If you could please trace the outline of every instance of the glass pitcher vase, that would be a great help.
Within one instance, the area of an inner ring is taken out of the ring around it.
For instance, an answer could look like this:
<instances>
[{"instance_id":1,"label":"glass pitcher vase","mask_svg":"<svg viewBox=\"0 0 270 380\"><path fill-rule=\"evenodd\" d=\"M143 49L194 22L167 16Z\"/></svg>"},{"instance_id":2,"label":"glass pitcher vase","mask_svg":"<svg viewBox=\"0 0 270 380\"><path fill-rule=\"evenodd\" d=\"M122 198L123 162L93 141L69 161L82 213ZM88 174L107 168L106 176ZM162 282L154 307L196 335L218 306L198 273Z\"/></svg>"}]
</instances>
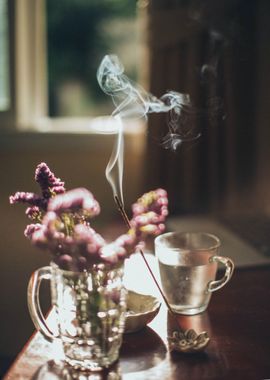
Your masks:
<instances>
[{"instance_id":1,"label":"glass pitcher vase","mask_svg":"<svg viewBox=\"0 0 270 380\"><path fill-rule=\"evenodd\" d=\"M126 302L126 292L123 285L123 267L108 268L103 264L95 265L90 271L74 272L60 269L54 262L51 266L41 268L33 273L29 282L28 291L28 305L31 317L35 326L44 336L47 340L51 341L56 338L61 339L66 362L73 367L83 370L100 370L108 367L118 359L124 329ZM43 279L51 280L51 295L52 305L56 312L57 324L57 333L52 333L41 311L39 299L39 290L40 284Z\"/></svg>"}]
</instances>

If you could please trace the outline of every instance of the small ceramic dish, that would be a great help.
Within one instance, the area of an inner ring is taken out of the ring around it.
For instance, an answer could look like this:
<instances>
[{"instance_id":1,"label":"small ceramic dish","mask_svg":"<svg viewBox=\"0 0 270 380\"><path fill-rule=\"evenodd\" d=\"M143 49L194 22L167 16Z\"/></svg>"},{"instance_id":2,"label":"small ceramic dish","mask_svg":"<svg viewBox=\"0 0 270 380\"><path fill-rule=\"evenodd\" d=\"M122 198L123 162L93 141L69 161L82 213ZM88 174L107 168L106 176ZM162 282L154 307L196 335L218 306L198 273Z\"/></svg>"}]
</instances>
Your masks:
<instances>
[{"instance_id":1,"label":"small ceramic dish","mask_svg":"<svg viewBox=\"0 0 270 380\"><path fill-rule=\"evenodd\" d=\"M125 328L125 333L130 333L138 331L145 327L149 323L152 321L159 311L161 304L159 300L153 296L149 295L140 294L130 290L128 290L127 301L127 306Z\"/></svg>"}]
</instances>

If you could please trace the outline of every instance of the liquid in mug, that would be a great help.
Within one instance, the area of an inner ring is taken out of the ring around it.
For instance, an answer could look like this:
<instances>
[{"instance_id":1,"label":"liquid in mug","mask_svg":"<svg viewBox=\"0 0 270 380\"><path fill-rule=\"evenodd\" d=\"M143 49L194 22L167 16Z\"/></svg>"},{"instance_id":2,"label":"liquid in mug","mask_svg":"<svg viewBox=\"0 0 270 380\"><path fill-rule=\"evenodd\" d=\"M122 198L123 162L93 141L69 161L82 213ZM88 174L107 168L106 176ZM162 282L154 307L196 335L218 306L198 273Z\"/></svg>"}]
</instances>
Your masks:
<instances>
[{"instance_id":1,"label":"liquid in mug","mask_svg":"<svg viewBox=\"0 0 270 380\"><path fill-rule=\"evenodd\" d=\"M211 295L211 293L207 291L207 286L210 281L215 280L217 264L208 262L210 255L206 255L207 260L203 264L202 260L192 258L192 252L189 252L185 257L185 253L181 258L178 252L173 252L166 249L164 253L159 254L159 267L162 286L169 303L173 310L176 312L189 315L195 314L203 311L207 308Z\"/></svg>"}]
</instances>

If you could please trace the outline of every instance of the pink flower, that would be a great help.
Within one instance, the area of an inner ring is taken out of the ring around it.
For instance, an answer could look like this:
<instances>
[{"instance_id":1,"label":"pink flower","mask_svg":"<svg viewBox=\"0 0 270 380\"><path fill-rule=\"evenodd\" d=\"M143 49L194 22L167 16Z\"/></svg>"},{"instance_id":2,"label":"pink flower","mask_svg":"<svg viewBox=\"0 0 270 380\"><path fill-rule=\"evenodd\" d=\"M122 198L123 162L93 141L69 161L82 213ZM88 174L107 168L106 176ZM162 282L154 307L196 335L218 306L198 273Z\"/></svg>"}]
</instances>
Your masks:
<instances>
[{"instance_id":1,"label":"pink flower","mask_svg":"<svg viewBox=\"0 0 270 380\"><path fill-rule=\"evenodd\" d=\"M100 213L100 206L90 191L83 188L79 188L65 192L64 183L52 173L46 163L42 163L37 166L35 178L42 191L42 196L33 193L19 192L10 197L10 204L21 202L30 204L26 211L26 215L32 220L36 222L27 226L24 233L26 237L30 239L32 243L40 248L49 250L53 256L53 260L63 269L79 271L88 270L97 264L104 264L108 266L116 266L143 244L144 240L150 235L156 236L165 230L164 222L168 212L168 202L166 190L158 189L145 194L132 206L133 216L130 222L131 230L117 238L114 242L107 244L103 237L94 230L89 220Z\"/></svg>"},{"instance_id":2,"label":"pink flower","mask_svg":"<svg viewBox=\"0 0 270 380\"><path fill-rule=\"evenodd\" d=\"M74 268L74 262L73 258L69 255L65 254L58 256L54 259L54 261L61 269L68 270L73 270Z\"/></svg>"},{"instance_id":3,"label":"pink flower","mask_svg":"<svg viewBox=\"0 0 270 380\"><path fill-rule=\"evenodd\" d=\"M31 206L35 206L39 208L41 213L47 210L48 199L58 194L65 192L64 183L52 173L48 166L44 163L40 163L37 167L35 173L35 178L40 186L42 191L42 195L38 195L34 193L30 192L17 192L9 198L10 204L19 203L27 203ZM32 219L31 209L27 209L27 215Z\"/></svg>"},{"instance_id":4,"label":"pink flower","mask_svg":"<svg viewBox=\"0 0 270 380\"><path fill-rule=\"evenodd\" d=\"M41 225L39 229L36 230L32 233L31 238L32 243L42 249L46 249L48 246L48 241L45 234L46 227L42 225Z\"/></svg>"},{"instance_id":5,"label":"pink flower","mask_svg":"<svg viewBox=\"0 0 270 380\"><path fill-rule=\"evenodd\" d=\"M30 205L31 205L43 208L45 207L46 203L43 198L38 195L31 192L16 192L15 194L9 197L10 204L21 203L27 203Z\"/></svg>"},{"instance_id":6,"label":"pink flower","mask_svg":"<svg viewBox=\"0 0 270 380\"><path fill-rule=\"evenodd\" d=\"M164 222L168 214L168 205L167 192L162 189L157 189L157 190L148 192L138 199L136 203L132 205L133 217L130 222L132 231L136 238L136 243L138 244L146 239L146 237L151 235L156 236L163 232L165 228Z\"/></svg>"},{"instance_id":7,"label":"pink flower","mask_svg":"<svg viewBox=\"0 0 270 380\"><path fill-rule=\"evenodd\" d=\"M106 244L105 240L93 229L85 225L79 224L74 227L74 241L80 248L80 254L86 258L87 262L92 264L102 262L101 257L101 250Z\"/></svg>"},{"instance_id":8,"label":"pink flower","mask_svg":"<svg viewBox=\"0 0 270 380\"><path fill-rule=\"evenodd\" d=\"M55 176L46 163L42 162L37 167L35 173L35 178L36 182L40 185L42 192L44 198L49 198L53 195L63 193L65 192L64 182Z\"/></svg>"},{"instance_id":9,"label":"pink flower","mask_svg":"<svg viewBox=\"0 0 270 380\"><path fill-rule=\"evenodd\" d=\"M156 189L158 190L151 191L145 194L141 197L138 199L136 203L132 205L133 216L144 214L150 211L156 213L158 217L159 215L159 220L163 219L163 221L164 221L168 214L168 203L167 192L163 189Z\"/></svg>"},{"instance_id":10,"label":"pink flower","mask_svg":"<svg viewBox=\"0 0 270 380\"><path fill-rule=\"evenodd\" d=\"M87 189L81 188L76 188L78 189L71 190L63 194L58 195L53 198L49 201L48 207L48 211L53 211L59 214L65 212L82 212L83 215L88 218L91 218L99 214L100 210L99 204L94 198L92 194Z\"/></svg>"},{"instance_id":11,"label":"pink flower","mask_svg":"<svg viewBox=\"0 0 270 380\"><path fill-rule=\"evenodd\" d=\"M124 248L118 245L114 242L103 246L102 248L100 257L102 261L106 264L115 265L119 262L123 261L123 260L126 256L126 252Z\"/></svg>"},{"instance_id":12,"label":"pink flower","mask_svg":"<svg viewBox=\"0 0 270 380\"><path fill-rule=\"evenodd\" d=\"M126 256L130 255L133 253L134 253L136 245L138 244L138 240L133 230L127 231L129 232L118 237L115 241L115 245L119 247L123 247L125 251Z\"/></svg>"},{"instance_id":13,"label":"pink flower","mask_svg":"<svg viewBox=\"0 0 270 380\"><path fill-rule=\"evenodd\" d=\"M31 220L36 221L41 221L42 214L39 207L35 206L32 206L27 208L25 214L26 212L26 214Z\"/></svg>"},{"instance_id":14,"label":"pink flower","mask_svg":"<svg viewBox=\"0 0 270 380\"><path fill-rule=\"evenodd\" d=\"M27 225L27 226L24 232L25 237L29 238L30 240L31 238L33 234L33 233L42 228L42 224L36 223L37 224L33 224Z\"/></svg>"}]
</instances>

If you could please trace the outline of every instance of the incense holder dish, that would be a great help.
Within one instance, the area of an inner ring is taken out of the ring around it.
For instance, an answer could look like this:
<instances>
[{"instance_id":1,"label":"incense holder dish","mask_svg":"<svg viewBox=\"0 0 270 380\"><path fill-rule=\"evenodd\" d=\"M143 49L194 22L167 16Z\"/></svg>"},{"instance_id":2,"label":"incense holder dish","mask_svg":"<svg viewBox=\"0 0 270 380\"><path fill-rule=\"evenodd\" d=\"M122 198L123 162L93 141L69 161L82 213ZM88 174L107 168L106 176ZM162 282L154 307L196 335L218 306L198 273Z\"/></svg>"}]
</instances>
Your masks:
<instances>
[{"instance_id":1,"label":"incense holder dish","mask_svg":"<svg viewBox=\"0 0 270 380\"><path fill-rule=\"evenodd\" d=\"M203 350L209 343L210 339L208 335L205 331L199 334L198 334L192 329L184 331L174 331L172 336L168 336L169 351L175 351L187 353L195 353Z\"/></svg>"},{"instance_id":2,"label":"incense holder dish","mask_svg":"<svg viewBox=\"0 0 270 380\"><path fill-rule=\"evenodd\" d=\"M128 290L127 301L127 306L125 328L125 333L131 333L136 332L142 329L149 323L153 320L158 313L161 305L160 301L156 298L150 295L140 294L130 290Z\"/></svg>"}]
</instances>

